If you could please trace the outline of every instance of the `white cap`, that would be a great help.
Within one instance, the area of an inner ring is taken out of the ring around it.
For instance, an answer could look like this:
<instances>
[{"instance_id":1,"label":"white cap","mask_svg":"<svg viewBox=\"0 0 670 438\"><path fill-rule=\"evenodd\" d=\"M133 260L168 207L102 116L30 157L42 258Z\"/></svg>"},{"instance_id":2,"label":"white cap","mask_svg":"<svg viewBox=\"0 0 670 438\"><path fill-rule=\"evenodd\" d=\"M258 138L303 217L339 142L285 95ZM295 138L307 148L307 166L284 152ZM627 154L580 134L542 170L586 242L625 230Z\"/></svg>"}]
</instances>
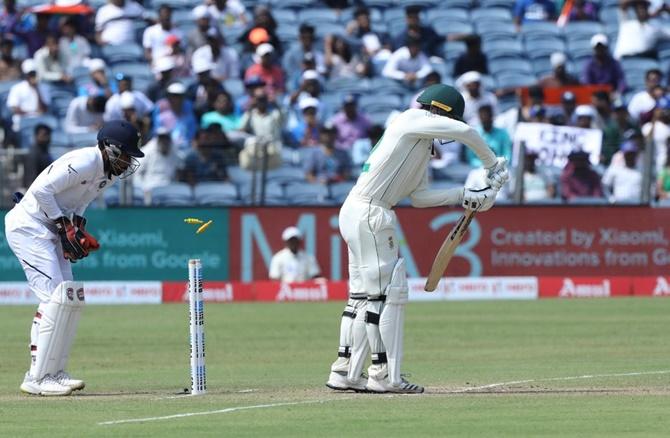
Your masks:
<instances>
[{"instance_id":1,"label":"white cap","mask_svg":"<svg viewBox=\"0 0 670 438\"><path fill-rule=\"evenodd\" d=\"M592 118L595 117L595 112L593 108L589 105L580 105L576 107L575 111L575 115L578 117L587 116Z\"/></svg>"},{"instance_id":2,"label":"white cap","mask_svg":"<svg viewBox=\"0 0 670 438\"><path fill-rule=\"evenodd\" d=\"M204 57L192 57L192 68L195 74L198 74L203 72L212 70L214 67L213 63L208 58Z\"/></svg>"},{"instance_id":3,"label":"white cap","mask_svg":"<svg viewBox=\"0 0 670 438\"><path fill-rule=\"evenodd\" d=\"M23 74L27 74L36 71L36 66L35 62L32 58L28 58L23 61L21 65L21 70Z\"/></svg>"},{"instance_id":4,"label":"white cap","mask_svg":"<svg viewBox=\"0 0 670 438\"><path fill-rule=\"evenodd\" d=\"M301 99L300 100L298 104L300 110L303 111L308 108L312 107L318 109L319 105L319 100L313 97L305 97Z\"/></svg>"},{"instance_id":5,"label":"white cap","mask_svg":"<svg viewBox=\"0 0 670 438\"><path fill-rule=\"evenodd\" d=\"M310 80L317 80L319 79L319 75L317 71L315 70L305 70L302 75L302 79L303 81Z\"/></svg>"},{"instance_id":6,"label":"white cap","mask_svg":"<svg viewBox=\"0 0 670 438\"><path fill-rule=\"evenodd\" d=\"M156 59L154 63L154 72L161 73L170 70L174 69L176 65L174 57L170 56L164 56Z\"/></svg>"},{"instance_id":7,"label":"white cap","mask_svg":"<svg viewBox=\"0 0 670 438\"><path fill-rule=\"evenodd\" d=\"M291 238L295 238L302 239L302 234L300 230L296 227L294 226L290 226L283 231L282 235L282 239L283 241L287 241L291 239Z\"/></svg>"},{"instance_id":8,"label":"white cap","mask_svg":"<svg viewBox=\"0 0 670 438\"><path fill-rule=\"evenodd\" d=\"M104 60L97 58L95 58L88 61L88 68L90 73L97 71L104 70L105 70L106 66L106 64Z\"/></svg>"},{"instance_id":9,"label":"white cap","mask_svg":"<svg viewBox=\"0 0 670 438\"><path fill-rule=\"evenodd\" d=\"M464 85L475 82L481 82L482 76L479 72L475 71L469 71L460 76L458 80L460 83Z\"/></svg>"},{"instance_id":10,"label":"white cap","mask_svg":"<svg viewBox=\"0 0 670 438\"><path fill-rule=\"evenodd\" d=\"M593 36L590 41L591 47L594 48L599 44L606 46L609 44L607 36L601 33L600 33Z\"/></svg>"},{"instance_id":11,"label":"white cap","mask_svg":"<svg viewBox=\"0 0 670 438\"><path fill-rule=\"evenodd\" d=\"M255 52L257 56L261 57L267 54L274 52L274 48L271 44L267 43L263 43L258 46Z\"/></svg>"},{"instance_id":12,"label":"white cap","mask_svg":"<svg viewBox=\"0 0 670 438\"><path fill-rule=\"evenodd\" d=\"M377 35L372 33L368 33L362 36L362 41L363 45L368 53L375 53L381 49L381 43Z\"/></svg>"},{"instance_id":13,"label":"white cap","mask_svg":"<svg viewBox=\"0 0 670 438\"><path fill-rule=\"evenodd\" d=\"M135 99L133 93L130 91L126 91L120 94L120 105L122 109L129 109L134 108L135 104Z\"/></svg>"},{"instance_id":14,"label":"white cap","mask_svg":"<svg viewBox=\"0 0 670 438\"><path fill-rule=\"evenodd\" d=\"M555 68L559 66L563 66L567 63L567 58L565 54L561 52L555 52L551 54L550 61L552 67Z\"/></svg>"},{"instance_id":15,"label":"white cap","mask_svg":"<svg viewBox=\"0 0 670 438\"><path fill-rule=\"evenodd\" d=\"M186 92L186 88L182 83L178 82L174 82L167 87L167 93L172 94L183 94Z\"/></svg>"},{"instance_id":16,"label":"white cap","mask_svg":"<svg viewBox=\"0 0 670 438\"><path fill-rule=\"evenodd\" d=\"M205 5L198 5L193 9L192 14L194 20L197 20L203 18L210 18L211 16L207 6Z\"/></svg>"}]
</instances>

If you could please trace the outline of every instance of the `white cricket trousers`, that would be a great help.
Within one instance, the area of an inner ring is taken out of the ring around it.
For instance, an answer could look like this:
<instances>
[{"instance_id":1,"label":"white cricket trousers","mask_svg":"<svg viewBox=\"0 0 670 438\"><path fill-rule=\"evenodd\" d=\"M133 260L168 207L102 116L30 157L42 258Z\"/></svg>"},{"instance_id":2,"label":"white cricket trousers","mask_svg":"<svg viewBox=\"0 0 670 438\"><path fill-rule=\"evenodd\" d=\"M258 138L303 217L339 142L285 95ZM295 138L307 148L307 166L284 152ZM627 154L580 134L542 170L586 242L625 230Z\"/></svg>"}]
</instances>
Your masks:
<instances>
[{"instance_id":1,"label":"white cricket trousers","mask_svg":"<svg viewBox=\"0 0 670 438\"><path fill-rule=\"evenodd\" d=\"M56 233L26 213L20 205L17 205L5 215L5 234L10 247L18 259L25 273L29 286L41 302L45 303L49 301L52 293L61 282L73 280L71 263L64 258L60 240Z\"/></svg>"},{"instance_id":2,"label":"white cricket trousers","mask_svg":"<svg viewBox=\"0 0 670 438\"><path fill-rule=\"evenodd\" d=\"M399 256L398 243L396 228L397 217L388 205L374 200L364 198L352 193L347 198L341 208L339 215L339 226L341 234L348 246L349 294L365 294L370 297L375 297L383 294L390 281L393 270Z\"/></svg>"}]
</instances>

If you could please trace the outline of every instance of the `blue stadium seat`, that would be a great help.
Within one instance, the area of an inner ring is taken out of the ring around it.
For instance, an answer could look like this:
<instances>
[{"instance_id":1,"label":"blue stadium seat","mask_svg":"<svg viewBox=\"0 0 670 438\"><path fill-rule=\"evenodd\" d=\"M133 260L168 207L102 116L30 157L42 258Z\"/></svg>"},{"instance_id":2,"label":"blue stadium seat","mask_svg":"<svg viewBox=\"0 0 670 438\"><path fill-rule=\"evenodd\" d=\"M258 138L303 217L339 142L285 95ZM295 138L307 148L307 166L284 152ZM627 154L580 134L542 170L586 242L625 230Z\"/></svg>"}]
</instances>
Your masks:
<instances>
[{"instance_id":1,"label":"blue stadium seat","mask_svg":"<svg viewBox=\"0 0 670 438\"><path fill-rule=\"evenodd\" d=\"M52 131L51 138L50 148L58 147L60 148L64 148L71 149L71 144L69 135L65 132L59 129Z\"/></svg>"},{"instance_id":2,"label":"blue stadium seat","mask_svg":"<svg viewBox=\"0 0 670 438\"><path fill-rule=\"evenodd\" d=\"M318 28L321 24L325 23L336 24L340 22L339 18L333 9L324 7L313 7L309 8L303 9L297 11L297 21L300 23L308 23Z\"/></svg>"},{"instance_id":3,"label":"blue stadium seat","mask_svg":"<svg viewBox=\"0 0 670 438\"><path fill-rule=\"evenodd\" d=\"M289 202L286 198L284 189L279 183L269 182L265 186L265 197L263 205L285 205ZM260 184L255 187L255 198L252 200L252 188L251 184L247 184L240 186L240 197L243 203L249 205L253 203L255 205L259 205L261 196L261 188Z\"/></svg>"},{"instance_id":4,"label":"blue stadium seat","mask_svg":"<svg viewBox=\"0 0 670 438\"><path fill-rule=\"evenodd\" d=\"M383 21L387 23L398 22L396 21L404 22L406 18L406 14L404 8L390 8L383 11Z\"/></svg>"},{"instance_id":5,"label":"blue stadium seat","mask_svg":"<svg viewBox=\"0 0 670 438\"><path fill-rule=\"evenodd\" d=\"M321 22L316 25L315 31L317 38L323 38L328 35L341 35L341 36L345 34L345 25L340 23Z\"/></svg>"},{"instance_id":6,"label":"blue stadium seat","mask_svg":"<svg viewBox=\"0 0 670 438\"><path fill-rule=\"evenodd\" d=\"M243 81L240 79L230 78L223 81L224 88L234 99L239 97L245 94L245 89Z\"/></svg>"},{"instance_id":7,"label":"blue stadium seat","mask_svg":"<svg viewBox=\"0 0 670 438\"><path fill-rule=\"evenodd\" d=\"M532 59L531 62L534 74L539 77L551 72L553 69L550 62L550 58L547 56L543 57L540 57Z\"/></svg>"},{"instance_id":8,"label":"blue stadium seat","mask_svg":"<svg viewBox=\"0 0 670 438\"><path fill-rule=\"evenodd\" d=\"M110 64L114 64L124 62L144 62L144 52L141 46L137 44L128 43L121 45L106 45L102 47L102 57Z\"/></svg>"},{"instance_id":9,"label":"blue stadium seat","mask_svg":"<svg viewBox=\"0 0 670 438\"><path fill-rule=\"evenodd\" d=\"M474 29L472 24L464 22L459 22L451 20L452 19L441 17L443 18L438 18L433 21L432 25L436 33L443 36L457 34L470 34L474 33Z\"/></svg>"},{"instance_id":10,"label":"blue stadium seat","mask_svg":"<svg viewBox=\"0 0 670 438\"><path fill-rule=\"evenodd\" d=\"M444 53L444 57L448 62L452 62L456 60L460 55L466 51L465 43L461 42L450 41L445 43L443 53Z\"/></svg>"},{"instance_id":11,"label":"blue stadium seat","mask_svg":"<svg viewBox=\"0 0 670 438\"><path fill-rule=\"evenodd\" d=\"M493 7L487 8L480 8L472 10L470 14L472 22L482 21L509 22L513 21L512 20L512 14L509 8Z\"/></svg>"},{"instance_id":12,"label":"blue stadium seat","mask_svg":"<svg viewBox=\"0 0 670 438\"><path fill-rule=\"evenodd\" d=\"M329 188L330 190L330 198L336 203L340 204L344 201L355 184L355 182L351 181L345 181L347 182L342 182L331 184Z\"/></svg>"},{"instance_id":13,"label":"blue stadium seat","mask_svg":"<svg viewBox=\"0 0 670 438\"><path fill-rule=\"evenodd\" d=\"M603 197L588 197L577 197L567 200L567 204L574 205L608 205L609 203L607 199Z\"/></svg>"},{"instance_id":14,"label":"blue stadium seat","mask_svg":"<svg viewBox=\"0 0 670 438\"><path fill-rule=\"evenodd\" d=\"M324 205L328 203L328 189L326 186L319 184L306 184L291 184L287 186L285 191L287 200L290 205Z\"/></svg>"},{"instance_id":15,"label":"blue stadium seat","mask_svg":"<svg viewBox=\"0 0 670 438\"><path fill-rule=\"evenodd\" d=\"M604 33L605 29L603 25L599 22L587 21L579 21L577 22L568 22L564 28L563 26L563 32L566 38L569 39L577 37L582 38L589 38L594 35L598 33Z\"/></svg>"},{"instance_id":16,"label":"blue stadium seat","mask_svg":"<svg viewBox=\"0 0 670 438\"><path fill-rule=\"evenodd\" d=\"M506 57L511 56L518 57L523 56L524 50L520 41L516 39L500 38L493 40L488 40L483 43L483 50L487 55L490 63L493 58Z\"/></svg>"},{"instance_id":17,"label":"blue stadium seat","mask_svg":"<svg viewBox=\"0 0 670 438\"><path fill-rule=\"evenodd\" d=\"M370 91L370 86L368 81L357 78L340 77L328 81L325 88L330 92L365 94Z\"/></svg>"},{"instance_id":18,"label":"blue stadium seat","mask_svg":"<svg viewBox=\"0 0 670 438\"><path fill-rule=\"evenodd\" d=\"M268 183L272 182L281 185L288 185L286 184L305 182L305 173L303 168L286 166L275 169L268 171L266 176L266 180Z\"/></svg>"},{"instance_id":19,"label":"blue stadium seat","mask_svg":"<svg viewBox=\"0 0 670 438\"><path fill-rule=\"evenodd\" d=\"M516 38L517 35L515 26L510 22L502 22L487 20L480 21L474 21L473 24L477 33L480 35L483 41L497 38L501 36L506 37L511 37Z\"/></svg>"},{"instance_id":20,"label":"blue stadium seat","mask_svg":"<svg viewBox=\"0 0 670 438\"><path fill-rule=\"evenodd\" d=\"M275 8L283 8L300 9L304 9L312 7L313 0L270 0L269 3Z\"/></svg>"},{"instance_id":21,"label":"blue stadium seat","mask_svg":"<svg viewBox=\"0 0 670 438\"><path fill-rule=\"evenodd\" d=\"M365 112L373 112L379 109L385 109L389 110L396 109L403 109L406 105L398 94L388 94L384 88L380 88L379 92L362 96L361 97L358 102L360 108Z\"/></svg>"},{"instance_id":22,"label":"blue stadium seat","mask_svg":"<svg viewBox=\"0 0 670 438\"><path fill-rule=\"evenodd\" d=\"M470 22L470 15L468 11L464 9L448 9L435 8L426 11L426 22L432 25L436 20L443 20L442 22L450 20L453 22L455 21L466 22Z\"/></svg>"},{"instance_id":23,"label":"blue stadium seat","mask_svg":"<svg viewBox=\"0 0 670 438\"><path fill-rule=\"evenodd\" d=\"M251 182L252 176L252 172L241 168L238 166L229 166L226 170L229 178L233 184L240 186Z\"/></svg>"},{"instance_id":24,"label":"blue stadium seat","mask_svg":"<svg viewBox=\"0 0 670 438\"><path fill-rule=\"evenodd\" d=\"M529 61L521 57L506 57L504 58L498 58L490 60L488 64L489 69L492 73L497 75L503 73L514 72L527 73L529 74L533 72L532 66Z\"/></svg>"},{"instance_id":25,"label":"blue stadium seat","mask_svg":"<svg viewBox=\"0 0 670 438\"><path fill-rule=\"evenodd\" d=\"M565 202L560 198L554 197L555 198L551 198L536 200L524 201L524 204L537 206L538 205L561 205Z\"/></svg>"},{"instance_id":26,"label":"blue stadium seat","mask_svg":"<svg viewBox=\"0 0 670 438\"><path fill-rule=\"evenodd\" d=\"M43 124L49 126L52 130L56 130L59 126L59 120L55 117L51 115L40 115L42 116L25 117L21 117L19 127L19 145L24 148L28 148L32 145L34 136L34 129L36 125Z\"/></svg>"},{"instance_id":27,"label":"blue stadium seat","mask_svg":"<svg viewBox=\"0 0 670 438\"><path fill-rule=\"evenodd\" d=\"M656 69L660 68L658 61L649 58L633 57L625 57L620 60L622 68L627 74L630 71L641 71L645 72L651 69Z\"/></svg>"},{"instance_id":28,"label":"blue stadium seat","mask_svg":"<svg viewBox=\"0 0 670 438\"><path fill-rule=\"evenodd\" d=\"M271 12L276 21L278 25L287 25L292 26L298 23L298 14L294 11L290 9L276 9Z\"/></svg>"},{"instance_id":29,"label":"blue stadium seat","mask_svg":"<svg viewBox=\"0 0 670 438\"><path fill-rule=\"evenodd\" d=\"M205 182L197 184L194 188L194 197L197 205L216 206L224 206L239 204L237 189L234 184L226 182Z\"/></svg>"},{"instance_id":30,"label":"blue stadium seat","mask_svg":"<svg viewBox=\"0 0 670 438\"><path fill-rule=\"evenodd\" d=\"M537 82L537 78L533 74L523 73L507 73L507 72L496 76L497 86L500 88L515 88L531 86Z\"/></svg>"},{"instance_id":31,"label":"blue stadium seat","mask_svg":"<svg viewBox=\"0 0 670 438\"><path fill-rule=\"evenodd\" d=\"M529 35L535 34L543 36L544 35L560 35L561 31L559 27L553 22L535 21L533 22L527 22L522 25L521 31L524 36Z\"/></svg>"},{"instance_id":32,"label":"blue stadium seat","mask_svg":"<svg viewBox=\"0 0 670 438\"><path fill-rule=\"evenodd\" d=\"M95 146L97 143L97 132L92 132L90 133L81 133L69 134L69 142L72 148L77 148Z\"/></svg>"},{"instance_id":33,"label":"blue stadium seat","mask_svg":"<svg viewBox=\"0 0 670 438\"><path fill-rule=\"evenodd\" d=\"M184 183L173 183L163 187L157 187L151 191L151 204L157 206L188 206L194 204L193 192L190 186Z\"/></svg>"},{"instance_id":34,"label":"blue stadium seat","mask_svg":"<svg viewBox=\"0 0 670 438\"><path fill-rule=\"evenodd\" d=\"M514 5L516 0L480 0L480 7L485 8L492 8L497 7L509 9L511 10Z\"/></svg>"},{"instance_id":35,"label":"blue stadium seat","mask_svg":"<svg viewBox=\"0 0 670 438\"><path fill-rule=\"evenodd\" d=\"M605 26L611 23L618 23L618 8L619 7L616 6L604 8L599 11L599 18L600 22L605 24Z\"/></svg>"}]
</instances>

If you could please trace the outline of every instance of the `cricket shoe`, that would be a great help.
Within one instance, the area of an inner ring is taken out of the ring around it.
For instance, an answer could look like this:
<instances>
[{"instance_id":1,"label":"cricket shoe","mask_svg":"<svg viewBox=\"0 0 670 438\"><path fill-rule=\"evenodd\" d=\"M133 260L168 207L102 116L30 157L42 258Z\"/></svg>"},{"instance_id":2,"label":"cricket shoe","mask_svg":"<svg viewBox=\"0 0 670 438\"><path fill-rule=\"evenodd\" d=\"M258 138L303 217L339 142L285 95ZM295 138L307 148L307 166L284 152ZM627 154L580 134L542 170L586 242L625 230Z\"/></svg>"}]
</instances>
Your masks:
<instances>
[{"instance_id":1,"label":"cricket shoe","mask_svg":"<svg viewBox=\"0 0 670 438\"><path fill-rule=\"evenodd\" d=\"M347 372L343 371L331 371L329 378L326 384L327 387L334 390L342 391L353 390L357 392L362 392L366 390L366 384L364 376L354 381L347 379Z\"/></svg>"},{"instance_id":2,"label":"cricket shoe","mask_svg":"<svg viewBox=\"0 0 670 438\"><path fill-rule=\"evenodd\" d=\"M28 394L46 396L66 396L72 394L72 388L61 384L51 375L47 375L39 381L36 380L26 372L24 380L20 387L21 391Z\"/></svg>"},{"instance_id":3,"label":"cricket shoe","mask_svg":"<svg viewBox=\"0 0 670 438\"><path fill-rule=\"evenodd\" d=\"M400 384L396 385L392 385L389 381L387 377L380 379L375 378L371 376L368 379L366 390L373 393L387 393L410 394L419 394L425 392L423 387L409 382L403 378Z\"/></svg>"},{"instance_id":4,"label":"cricket shoe","mask_svg":"<svg viewBox=\"0 0 670 438\"><path fill-rule=\"evenodd\" d=\"M85 386L85 382L82 380L73 378L65 371L61 370L54 376L57 382L65 386L70 387L74 391L83 389Z\"/></svg>"}]
</instances>

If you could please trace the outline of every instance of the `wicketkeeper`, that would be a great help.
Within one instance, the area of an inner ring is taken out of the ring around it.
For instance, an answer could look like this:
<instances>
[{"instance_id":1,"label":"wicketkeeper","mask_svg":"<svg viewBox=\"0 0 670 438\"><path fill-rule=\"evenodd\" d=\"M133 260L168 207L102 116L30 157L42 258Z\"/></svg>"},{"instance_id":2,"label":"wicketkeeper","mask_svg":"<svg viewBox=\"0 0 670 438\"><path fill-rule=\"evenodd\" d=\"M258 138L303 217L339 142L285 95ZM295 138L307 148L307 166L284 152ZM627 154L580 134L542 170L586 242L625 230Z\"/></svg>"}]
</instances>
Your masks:
<instances>
[{"instance_id":1,"label":"wicketkeeper","mask_svg":"<svg viewBox=\"0 0 670 438\"><path fill-rule=\"evenodd\" d=\"M423 393L424 387L409 382L402 377L404 307L409 297L404 260L399 257L396 229L397 218L392 208L405 197L410 197L413 206L421 208L457 204L469 209L484 211L492 208L497 193L509 177L505 159L496 156L474 129L463 122L464 100L460 93L450 85L436 84L425 89L417 99L422 108L406 110L393 121L373 149L356 184L342 206L339 216L340 231L348 246L349 270L349 299L342 315L338 358L332 365L327 387L338 390L404 393ZM435 140L456 140L470 147L480 159L487 170L487 188L480 191L463 188L428 190L428 163L433 153ZM367 381L362 374L364 363L370 350L372 363L369 367Z\"/></svg>"},{"instance_id":2,"label":"wicketkeeper","mask_svg":"<svg viewBox=\"0 0 670 438\"><path fill-rule=\"evenodd\" d=\"M19 260L31 289L40 301L31 329L31 366L19 388L25 393L48 396L69 395L72 391L84 388L85 384L82 380L72 378L65 370L81 312L85 303L84 284L73 280L71 265L99 248L98 242L86 229L86 220L83 216L86 207L117 179L131 175L139 167L136 158L145 156L140 150L140 133L127 121L110 121L103 126L97 135L98 145L71 151L58 159L38 175L23 197L19 192L15 196L16 205L5 217L5 234L10 247Z\"/></svg>"}]
</instances>

